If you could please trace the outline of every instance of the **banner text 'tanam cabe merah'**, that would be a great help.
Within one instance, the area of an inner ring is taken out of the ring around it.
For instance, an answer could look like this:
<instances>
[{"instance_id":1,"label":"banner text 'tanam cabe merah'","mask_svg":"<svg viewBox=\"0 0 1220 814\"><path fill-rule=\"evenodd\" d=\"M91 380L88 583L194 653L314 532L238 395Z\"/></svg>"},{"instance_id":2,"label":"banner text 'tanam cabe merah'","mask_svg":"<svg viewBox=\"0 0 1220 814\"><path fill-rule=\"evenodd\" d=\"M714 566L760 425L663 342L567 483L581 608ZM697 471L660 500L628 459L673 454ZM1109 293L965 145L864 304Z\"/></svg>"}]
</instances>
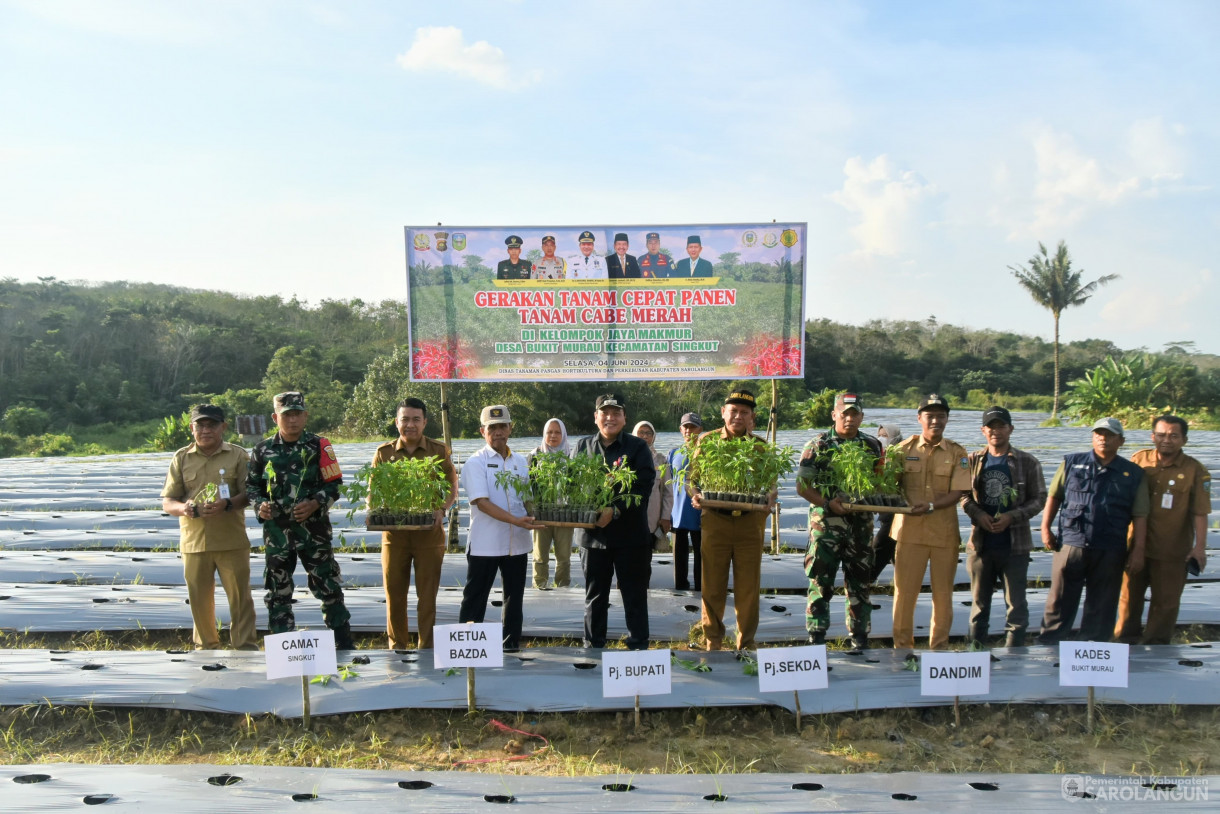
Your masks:
<instances>
[{"instance_id":1,"label":"banner text 'tanam cabe merah'","mask_svg":"<svg viewBox=\"0 0 1220 814\"><path fill-rule=\"evenodd\" d=\"M591 380L773 377L793 378L803 376L805 223L768 223L606 227L406 227L411 373L413 381Z\"/></svg>"}]
</instances>

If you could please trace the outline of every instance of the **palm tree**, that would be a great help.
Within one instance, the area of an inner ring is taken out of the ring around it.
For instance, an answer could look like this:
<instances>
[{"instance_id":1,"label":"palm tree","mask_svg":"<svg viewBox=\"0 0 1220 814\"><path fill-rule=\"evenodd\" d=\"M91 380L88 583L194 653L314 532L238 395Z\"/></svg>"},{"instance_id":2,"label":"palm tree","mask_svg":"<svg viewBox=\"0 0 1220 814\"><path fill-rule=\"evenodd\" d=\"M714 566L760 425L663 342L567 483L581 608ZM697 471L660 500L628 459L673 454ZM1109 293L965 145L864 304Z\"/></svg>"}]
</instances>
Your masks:
<instances>
[{"instance_id":1,"label":"palm tree","mask_svg":"<svg viewBox=\"0 0 1220 814\"><path fill-rule=\"evenodd\" d=\"M1059 327L1060 315L1065 309L1085 303L1100 286L1119 278L1118 274L1105 275L1087 284L1082 284L1081 277L1084 270L1072 271L1071 261L1065 242L1060 240L1054 257L1049 256L1046 246L1039 242L1039 254L1035 254L1028 262L1028 266L1008 266L1020 284L1038 304L1051 311L1054 319L1054 391L1052 419L1057 417L1060 392L1060 358Z\"/></svg>"}]
</instances>

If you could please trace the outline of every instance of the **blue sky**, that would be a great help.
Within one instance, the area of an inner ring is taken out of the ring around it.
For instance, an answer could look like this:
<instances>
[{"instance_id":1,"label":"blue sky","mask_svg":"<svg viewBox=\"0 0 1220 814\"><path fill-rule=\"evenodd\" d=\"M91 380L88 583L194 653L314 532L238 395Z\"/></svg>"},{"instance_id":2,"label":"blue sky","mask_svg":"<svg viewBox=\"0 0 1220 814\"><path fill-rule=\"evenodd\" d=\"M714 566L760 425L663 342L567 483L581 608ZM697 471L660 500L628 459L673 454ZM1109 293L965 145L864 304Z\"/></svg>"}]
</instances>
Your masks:
<instances>
[{"instance_id":1,"label":"blue sky","mask_svg":"<svg viewBox=\"0 0 1220 814\"><path fill-rule=\"evenodd\" d=\"M808 315L858 323L874 318L922 319L1050 336L1050 315L1030 301L1006 269L1063 238L1086 277L1123 275L1084 306L1064 313L1064 339L1106 338L1128 348L1191 339L1200 351L1220 353L1215 275L1220 251L1219 152L1220 4L1209 2L501 2L138 2L134 0L0 0L0 276L146 280L306 299L401 298L405 293L403 225L544 225L808 221L809 229Z\"/></svg>"}]
</instances>

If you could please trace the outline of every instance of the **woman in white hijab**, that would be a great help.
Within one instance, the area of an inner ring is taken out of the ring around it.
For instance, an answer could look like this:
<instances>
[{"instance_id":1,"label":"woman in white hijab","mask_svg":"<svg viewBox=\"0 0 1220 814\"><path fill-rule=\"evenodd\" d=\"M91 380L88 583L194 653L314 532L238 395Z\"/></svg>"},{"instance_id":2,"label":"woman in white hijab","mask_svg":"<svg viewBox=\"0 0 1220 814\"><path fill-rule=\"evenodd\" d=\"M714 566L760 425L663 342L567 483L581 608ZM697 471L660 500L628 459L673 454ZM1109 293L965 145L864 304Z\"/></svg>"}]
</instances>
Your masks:
<instances>
[{"instance_id":1,"label":"woman in white hijab","mask_svg":"<svg viewBox=\"0 0 1220 814\"><path fill-rule=\"evenodd\" d=\"M649 421L639 421L631 433L647 443L652 454L656 468L656 478L648 503L647 514L649 528L653 535L653 551L664 552L669 551L668 536L671 527L672 503L673 499L672 492L667 483L668 477L667 457L655 450L654 444L656 436L655 428Z\"/></svg>"},{"instance_id":2,"label":"woman in white hijab","mask_svg":"<svg viewBox=\"0 0 1220 814\"><path fill-rule=\"evenodd\" d=\"M570 586L570 564L572 549L573 528L548 527L533 532L533 584L536 589L545 590L548 584L550 551L553 545L556 561L554 587L563 588ZM559 452L567 456L571 454L566 427L563 421L557 418L550 418L544 425L541 443L530 456L538 454Z\"/></svg>"}]
</instances>

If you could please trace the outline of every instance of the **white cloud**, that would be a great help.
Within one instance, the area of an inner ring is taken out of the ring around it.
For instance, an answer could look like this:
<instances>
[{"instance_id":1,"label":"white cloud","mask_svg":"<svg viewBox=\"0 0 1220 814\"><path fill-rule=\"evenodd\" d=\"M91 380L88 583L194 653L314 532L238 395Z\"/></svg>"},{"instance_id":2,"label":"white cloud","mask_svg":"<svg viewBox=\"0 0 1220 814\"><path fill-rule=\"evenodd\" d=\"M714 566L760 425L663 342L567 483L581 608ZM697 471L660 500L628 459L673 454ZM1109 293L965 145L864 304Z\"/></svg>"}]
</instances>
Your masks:
<instances>
[{"instance_id":1,"label":"white cloud","mask_svg":"<svg viewBox=\"0 0 1220 814\"><path fill-rule=\"evenodd\" d=\"M1182 138L1185 134L1185 128L1179 124L1167 126L1160 117L1137 121L1131 126L1128 136L1128 153L1138 173L1156 180L1177 180L1182 178L1185 161L1181 144Z\"/></svg>"},{"instance_id":2,"label":"white cloud","mask_svg":"<svg viewBox=\"0 0 1220 814\"><path fill-rule=\"evenodd\" d=\"M1210 269L1204 268L1192 273L1174 274L1163 268L1164 279L1171 282L1167 284L1152 283L1152 290L1146 285L1128 285L1102 307L1101 317L1107 329L1120 334L1163 327L1167 313L1174 315L1174 329L1186 336L1198 326L1188 318L1194 307L1210 298L1212 275ZM1155 296L1155 306L1150 306L1150 294Z\"/></svg>"},{"instance_id":3,"label":"white cloud","mask_svg":"<svg viewBox=\"0 0 1220 814\"><path fill-rule=\"evenodd\" d=\"M469 45L465 43L462 31L455 26L442 27L422 27L417 29L414 42L406 52L398 56L397 61L404 69L412 71L441 71L453 73L493 87L504 89L516 89L535 83L541 78L541 71L536 70L514 75L502 49L482 40Z\"/></svg>"},{"instance_id":4,"label":"white cloud","mask_svg":"<svg viewBox=\"0 0 1220 814\"><path fill-rule=\"evenodd\" d=\"M913 246L924 208L936 194L936 188L911 170L899 171L884 153L867 163L859 156L848 159L844 167L845 180L842 188L831 194L830 198L848 211L860 216L860 223L849 230L860 246L856 254L894 256L910 250Z\"/></svg>"}]
</instances>

